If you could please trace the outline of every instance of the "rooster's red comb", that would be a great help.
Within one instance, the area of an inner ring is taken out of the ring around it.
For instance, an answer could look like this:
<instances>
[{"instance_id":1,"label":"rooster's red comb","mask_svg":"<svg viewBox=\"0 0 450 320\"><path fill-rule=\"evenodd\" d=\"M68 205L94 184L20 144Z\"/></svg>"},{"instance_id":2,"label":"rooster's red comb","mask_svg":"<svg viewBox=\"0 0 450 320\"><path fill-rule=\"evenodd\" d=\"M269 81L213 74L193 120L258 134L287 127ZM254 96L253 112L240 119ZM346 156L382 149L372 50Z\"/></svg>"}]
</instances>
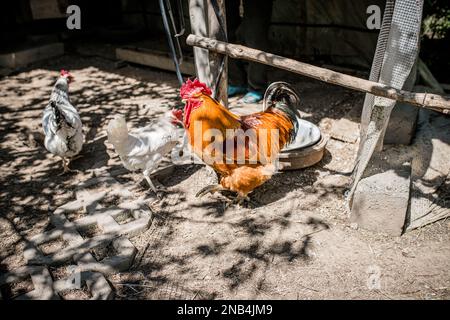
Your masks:
<instances>
[{"instance_id":1,"label":"rooster's red comb","mask_svg":"<svg viewBox=\"0 0 450 320\"><path fill-rule=\"evenodd\" d=\"M192 82L189 78L181 87L180 92L181 97L184 98L189 96L195 93L201 93L199 92L209 95L213 94L212 93L211 89L204 83L200 82L196 77Z\"/></svg>"}]
</instances>

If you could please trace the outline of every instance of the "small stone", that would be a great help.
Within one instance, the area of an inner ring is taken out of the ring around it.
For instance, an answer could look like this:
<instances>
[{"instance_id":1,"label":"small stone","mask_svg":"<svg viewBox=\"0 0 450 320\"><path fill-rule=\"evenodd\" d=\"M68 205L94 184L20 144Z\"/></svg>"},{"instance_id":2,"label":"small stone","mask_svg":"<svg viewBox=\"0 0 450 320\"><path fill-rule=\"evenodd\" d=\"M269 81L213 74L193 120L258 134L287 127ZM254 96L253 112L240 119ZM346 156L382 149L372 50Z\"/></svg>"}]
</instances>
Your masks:
<instances>
[{"instance_id":1,"label":"small stone","mask_svg":"<svg viewBox=\"0 0 450 320\"><path fill-rule=\"evenodd\" d=\"M351 223L350 226L351 229L357 230L358 228L358 224L356 223Z\"/></svg>"},{"instance_id":2,"label":"small stone","mask_svg":"<svg viewBox=\"0 0 450 320\"><path fill-rule=\"evenodd\" d=\"M328 176L324 176L317 180L317 181L314 185L315 187L334 188L347 188L351 181L351 178L347 176L341 175L326 175Z\"/></svg>"},{"instance_id":3,"label":"small stone","mask_svg":"<svg viewBox=\"0 0 450 320\"><path fill-rule=\"evenodd\" d=\"M15 217L13 220L13 223L18 224L20 222L20 218L19 217Z\"/></svg>"},{"instance_id":4,"label":"small stone","mask_svg":"<svg viewBox=\"0 0 450 320\"><path fill-rule=\"evenodd\" d=\"M358 140L359 136L359 123L343 118L334 122L331 131L331 136L335 139L345 142L354 143Z\"/></svg>"},{"instance_id":5,"label":"small stone","mask_svg":"<svg viewBox=\"0 0 450 320\"><path fill-rule=\"evenodd\" d=\"M402 256L406 257L407 258L415 258L415 256L404 250L405 251L401 251Z\"/></svg>"}]
</instances>

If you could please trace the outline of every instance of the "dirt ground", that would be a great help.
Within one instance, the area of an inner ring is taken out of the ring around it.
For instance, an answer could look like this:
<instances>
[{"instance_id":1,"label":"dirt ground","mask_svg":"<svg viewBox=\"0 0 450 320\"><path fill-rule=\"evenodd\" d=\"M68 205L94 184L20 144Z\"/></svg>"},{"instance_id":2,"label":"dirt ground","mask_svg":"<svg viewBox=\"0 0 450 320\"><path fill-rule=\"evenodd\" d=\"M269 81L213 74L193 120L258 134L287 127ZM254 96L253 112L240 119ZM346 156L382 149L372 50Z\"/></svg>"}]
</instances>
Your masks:
<instances>
[{"instance_id":1,"label":"dirt ground","mask_svg":"<svg viewBox=\"0 0 450 320\"><path fill-rule=\"evenodd\" d=\"M376 234L356 228L349 223L344 200L346 185L356 154L357 145L330 139L324 159L311 168L279 174L251 195L260 204L255 208L224 207L224 200L218 195L197 199L194 194L213 178L202 165L190 164L178 166L171 175L159 180L169 191L163 200L152 205L153 219L151 227L145 232L131 239L138 252L131 270L107 277L116 290L116 298L131 299L388 299L450 299L450 222L443 220L396 238ZM0 247L0 272L6 272L24 264L22 253L27 237L46 230L51 212L57 207L73 199L75 187L92 176L93 170L121 168L120 161L106 141L105 127L116 113L124 114L132 126L142 126L167 109L180 103L177 99L178 84L173 74L136 66L116 67L114 61L102 58L66 55L60 58L33 65L17 74L0 79ZM58 176L62 169L60 161L45 150L40 139L42 113L60 68L69 69L77 79L70 87L71 102L79 108L87 139L80 158L70 164L78 173ZM279 73L271 72L272 80L287 80L295 84L302 98L302 113L304 118L319 125L325 134L329 131L334 120L342 117L355 106L362 104L363 95L345 89ZM125 185L135 185L140 192L146 192L141 175L125 174L118 180Z\"/></svg>"}]
</instances>

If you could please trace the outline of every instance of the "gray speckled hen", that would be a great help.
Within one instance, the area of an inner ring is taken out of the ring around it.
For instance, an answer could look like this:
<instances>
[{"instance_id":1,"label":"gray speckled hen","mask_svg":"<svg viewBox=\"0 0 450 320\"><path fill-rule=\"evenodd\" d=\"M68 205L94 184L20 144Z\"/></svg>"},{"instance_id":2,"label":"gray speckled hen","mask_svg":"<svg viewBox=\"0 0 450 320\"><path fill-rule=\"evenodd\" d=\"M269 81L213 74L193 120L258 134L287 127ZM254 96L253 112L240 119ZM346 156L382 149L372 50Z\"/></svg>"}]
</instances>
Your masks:
<instances>
[{"instance_id":1,"label":"gray speckled hen","mask_svg":"<svg viewBox=\"0 0 450 320\"><path fill-rule=\"evenodd\" d=\"M84 136L82 132L82 123L77 110L70 102L68 92L69 84L73 78L69 72L61 69L61 75L57 81L52 91L49 102L44 111L42 122L45 135L45 146L48 151L57 156L61 157L64 169L63 173L71 171L68 166L69 158L76 156L81 151L84 140Z\"/></svg>"}]
</instances>

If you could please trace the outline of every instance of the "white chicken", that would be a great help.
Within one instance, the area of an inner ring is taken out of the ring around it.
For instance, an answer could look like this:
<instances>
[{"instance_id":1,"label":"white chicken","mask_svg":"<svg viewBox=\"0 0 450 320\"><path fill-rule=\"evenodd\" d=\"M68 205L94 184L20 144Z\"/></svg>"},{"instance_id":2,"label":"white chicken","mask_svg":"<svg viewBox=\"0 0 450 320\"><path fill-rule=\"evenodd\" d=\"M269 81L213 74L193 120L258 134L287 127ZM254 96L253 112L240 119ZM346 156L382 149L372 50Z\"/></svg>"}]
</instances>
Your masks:
<instances>
[{"instance_id":1,"label":"white chicken","mask_svg":"<svg viewBox=\"0 0 450 320\"><path fill-rule=\"evenodd\" d=\"M123 116L117 115L109 122L107 130L108 137L108 141L113 145L116 152L119 156L125 168L131 171L143 170L143 174L151 189L157 194L157 190L150 177L150 175L157 167L165 155L172 151L180 141L185 131L178 126L182 123L182 110L173 110L166 113L154 123L144 127L135 129L130 132L128 131L127 124Z\"/></svg>"},{"instance_id":2,"label":"white chicken","mask_svg":"<svg viewBox=\"0 0 450 320\"><path fill-rule=\"evenodd\" d=\"M54 155L61 157L64 169L63 173L74 170L69 169L68 164L70 160L66 159L76 156L81 151L84 141L84 136L82 132L82 123L77 110L70 102L68 92L69 84L73 79L72 75L67 71L61 69L61 74L52 91L49 102L44 111L42 122L45 138L44 143L47 150Z\"/></svg>"}]
</instances>

